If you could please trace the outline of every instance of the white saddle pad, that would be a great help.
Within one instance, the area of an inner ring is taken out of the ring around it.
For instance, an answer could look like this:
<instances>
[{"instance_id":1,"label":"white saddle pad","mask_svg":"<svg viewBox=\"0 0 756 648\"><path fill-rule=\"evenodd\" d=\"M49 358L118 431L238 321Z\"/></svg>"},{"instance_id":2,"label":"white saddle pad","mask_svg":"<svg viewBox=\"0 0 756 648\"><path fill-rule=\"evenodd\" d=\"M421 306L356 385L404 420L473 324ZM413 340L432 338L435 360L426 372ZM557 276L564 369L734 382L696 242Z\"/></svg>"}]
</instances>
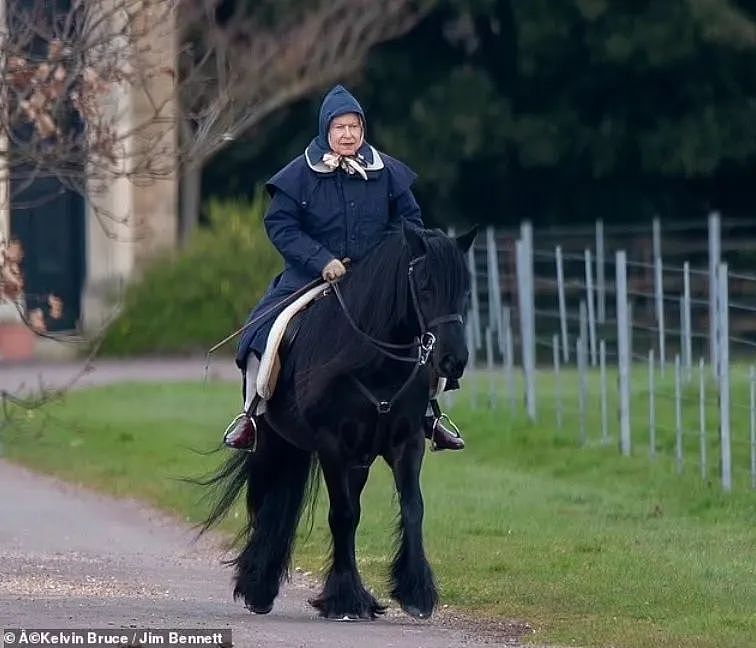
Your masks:
<instances>
[{"instance_id":1,"label":"white saddle pad","mask_svg":"<svg viewBox=\"0 0 756 648\"><path fill-rule=\"evenodd\" d=\"M284 309L277 317L269 333L265 350L262 356L256 382L257 393L265 400L269 400L274 391L278 376L278 350L282 339L288 325L293 316L318 297L322 295L328 287L328 283L323 283L309 290Z\"/></svg>"}]
</instances>

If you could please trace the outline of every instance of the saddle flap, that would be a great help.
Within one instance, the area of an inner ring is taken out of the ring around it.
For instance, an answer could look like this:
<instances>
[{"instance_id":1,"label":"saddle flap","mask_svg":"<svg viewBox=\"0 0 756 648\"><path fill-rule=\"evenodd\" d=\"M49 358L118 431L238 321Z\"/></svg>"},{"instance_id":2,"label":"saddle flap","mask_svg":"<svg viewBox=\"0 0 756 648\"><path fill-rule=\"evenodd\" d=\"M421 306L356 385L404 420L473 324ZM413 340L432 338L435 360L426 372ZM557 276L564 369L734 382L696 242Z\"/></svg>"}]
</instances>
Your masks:
<instances>
[{"instance_id":1,"label":"saddle flap","mask_svg":"<svg viewBox=\"0 0 756 648\"><path fill-rule=\"evenodd\" d=\"M272 397L281 369L281 364L279 356L279 349L288 327L293 318L308 305L323 294L329 284L323 283L309 290L288 306L277 316L268 336L265 350L261 358L256 383L257 392L264 400L268 400Z\"/></svg>"}]
</instances>

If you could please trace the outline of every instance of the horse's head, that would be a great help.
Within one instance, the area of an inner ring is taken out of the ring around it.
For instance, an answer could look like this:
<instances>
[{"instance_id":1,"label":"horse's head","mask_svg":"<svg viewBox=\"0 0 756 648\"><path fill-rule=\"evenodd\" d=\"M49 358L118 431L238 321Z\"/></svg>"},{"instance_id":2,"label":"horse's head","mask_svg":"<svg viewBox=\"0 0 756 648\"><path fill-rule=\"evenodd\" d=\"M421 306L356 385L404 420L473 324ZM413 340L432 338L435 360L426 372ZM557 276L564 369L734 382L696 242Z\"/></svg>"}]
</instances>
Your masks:
<instances>
[{"instance_id":1,"label":"horse's head","mask_svg":"<svg viewBox=\"0 0 756 648\"><path fill-rule=\"evenodd\" d=\"M450 238L438 230L422 232L405 227L404 235L411 251L410 284L412 299L412 308L421 331L426 337L426 344L434 339L430 361L439 376L447 378L460 378L467 363L469 353L467 347L463 319L470 288L470 279L465 257L477 233L477 226L458 238Z\"/></svg>"}]
</instances>

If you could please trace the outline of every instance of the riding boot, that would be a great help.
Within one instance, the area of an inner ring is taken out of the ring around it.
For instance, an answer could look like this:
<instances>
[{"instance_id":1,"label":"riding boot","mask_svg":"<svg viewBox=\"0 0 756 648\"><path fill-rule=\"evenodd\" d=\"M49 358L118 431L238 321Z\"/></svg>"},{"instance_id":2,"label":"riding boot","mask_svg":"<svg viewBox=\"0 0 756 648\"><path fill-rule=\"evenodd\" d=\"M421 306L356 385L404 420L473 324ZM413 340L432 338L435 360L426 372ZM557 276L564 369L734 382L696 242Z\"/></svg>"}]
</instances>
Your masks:
<instances>
[{"instance_id":1,"label":"riding boot","mask_svg":"<svg viewBox=\"0 0 756 648\"><path fill-rule=\"evenodd\" d=\"M257 415L254 413L261 397L257 396L253 399L250 409L242 412L236 416L226 429L223 439L223 444L232 449L254 452L257 442Z\"/></svg>"},{"instance_id":2,"label":"riding boot","mask_svg":"<svg viewBox=\"0 0 756 648\"><path fill-rule=\"evenodd\" d=\"M251 353L246 364L243 383L244 406L242 412L235 417L225 430L223 442L229 448L254 452L257 441L257 415L262 411L261 402L261 397L257 392L256 384L259 367L259 360L255 353Z\"/></svg>"},{"instance_id":3,"label":"riding boot","mask_svg":"<svg viewBox=\"0 0 756 648\"><path fill-rule=\"evenodd\" d=\"M433 450L460 450L464 448L465 444L463 439L457 427L446 414L442 413L436 399L429 400L429 406L433 414L424 417L424 429L425 435L432 443ZM445 420L450 427L443 424Z\"/></svg>"}]
</instances>

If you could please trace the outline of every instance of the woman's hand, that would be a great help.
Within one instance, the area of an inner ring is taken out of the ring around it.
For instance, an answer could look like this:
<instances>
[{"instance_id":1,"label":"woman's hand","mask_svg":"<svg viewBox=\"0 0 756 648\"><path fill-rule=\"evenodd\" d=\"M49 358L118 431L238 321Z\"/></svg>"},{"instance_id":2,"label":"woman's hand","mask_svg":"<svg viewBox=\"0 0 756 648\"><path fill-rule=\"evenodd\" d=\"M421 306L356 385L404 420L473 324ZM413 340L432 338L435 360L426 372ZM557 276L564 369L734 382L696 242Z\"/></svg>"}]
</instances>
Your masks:
<instances>
[{"instance_id":1,"label":"woman's hand","mask_svg":"<svg viewBox=\"0 0 756 648\"><path fill-rule=\"evenodd\" d=\"M325 281L331 282L341 278L346 274L346 268L344 264L337 259L333 259L322 269L322 276Z\"/></svg>"}]
</instances>

